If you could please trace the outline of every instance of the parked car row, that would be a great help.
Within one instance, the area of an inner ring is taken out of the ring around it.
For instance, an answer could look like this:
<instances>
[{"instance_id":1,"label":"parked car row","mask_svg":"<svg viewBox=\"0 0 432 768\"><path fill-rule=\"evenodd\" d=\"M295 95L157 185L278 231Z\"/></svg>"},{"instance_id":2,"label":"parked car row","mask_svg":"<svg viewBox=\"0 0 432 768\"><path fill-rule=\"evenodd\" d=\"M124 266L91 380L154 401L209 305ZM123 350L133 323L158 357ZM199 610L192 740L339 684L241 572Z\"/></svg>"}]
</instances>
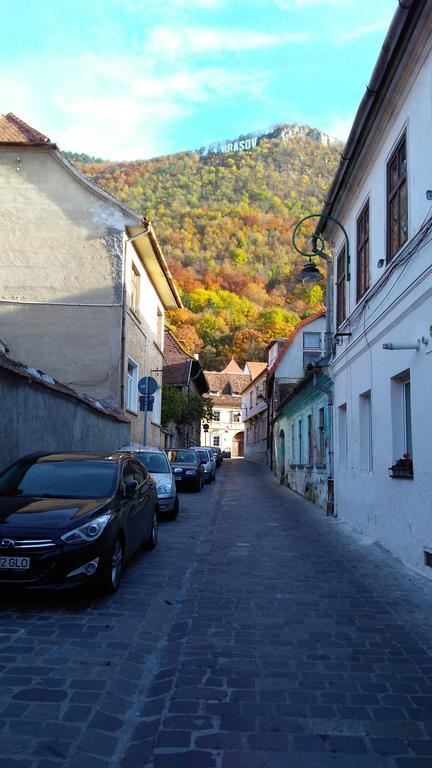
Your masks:
<instances>
[{"instance_id":1,"label":"parked car row","mask_svg":"<svg viewBox=\"0 0 432 768\"><path fill-rule=\"evenodd\" d=\"M118 588L126 561L141 548L153 549L157 546L159 518L177 518L179 510L177 487L190 485L198 491L215 479L217 462L214 450L204 447L174 449L167 454L160 449L132 443L109 455L89 453L36 453L22 458L0 473L0 588L24 587L57 589L94 584L104 593L114 593Z\"/></svg>"}]
</instances>

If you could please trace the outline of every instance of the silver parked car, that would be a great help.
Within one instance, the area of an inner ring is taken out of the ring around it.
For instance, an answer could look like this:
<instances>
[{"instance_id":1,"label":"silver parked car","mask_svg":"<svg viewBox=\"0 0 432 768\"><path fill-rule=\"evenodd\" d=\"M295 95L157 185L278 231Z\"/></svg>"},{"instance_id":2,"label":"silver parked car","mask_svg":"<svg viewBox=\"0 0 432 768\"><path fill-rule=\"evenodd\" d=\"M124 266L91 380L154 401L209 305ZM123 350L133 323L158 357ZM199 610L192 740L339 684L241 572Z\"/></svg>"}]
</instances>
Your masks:
<instances>
[{"instance_id":1,"label":"silver parked car","mask_svg":"<svg viewBox=\"0 0 432 768\"><path fill-rule=\"evenodd\" d=\"M171 465L164 450L159 448L144 446L140 444L134 443L121 448L116 452L131 452L143 464L156 482L159 509L163 516L175 519L179 511L179 501L176 488L176 484Z\"/></svg>"},{"instance_id":2,"label":"silver parked car","mask_svg":"<svg viewBox=\"0 0 432 768\"><path fill-rule=\"evenodd\" d=\"M203 466L204 474L204 479L206 483L210 483L216 479L216 460L211 450L207 447L200 446L192 447L197 453L200 461Z\"/></svg>"}]
</instances>

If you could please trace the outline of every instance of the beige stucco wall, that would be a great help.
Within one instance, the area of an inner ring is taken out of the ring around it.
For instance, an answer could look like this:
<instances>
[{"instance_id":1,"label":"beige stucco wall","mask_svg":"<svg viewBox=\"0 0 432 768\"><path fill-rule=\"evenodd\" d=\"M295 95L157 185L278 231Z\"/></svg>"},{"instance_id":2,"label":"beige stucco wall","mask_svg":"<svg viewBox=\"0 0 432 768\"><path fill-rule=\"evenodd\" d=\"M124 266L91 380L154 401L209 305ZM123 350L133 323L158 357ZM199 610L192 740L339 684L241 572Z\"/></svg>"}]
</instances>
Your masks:
<instances>
[{"instance_id":1,"label":"beige stucco wall","mask_svg":"<svg viewBox=\"0 0 432 768\"><path fill-rule=\"evenodd\" d=\"M127 305L126 318L125 377L125 392L127 392L127 357L130 356L139 367L139 378L149 374L161 384L162 378L163 350L163 331L164 309L157 292L150 279L132 244L128 243L126 247L126 293ZM155 399L153 411L147 415L147 445L162 446L163 442L160 429L160 389L154 395ZM136 410L128 410L128 414L131 419L131 437L133 441L142 443L144 430L144 413L139 411L138 401ZM131 278L132 264L140 276L140 299L138 311L134 312L130 309L131 293Z\"/></svg>"},{"instance_id":2,"label":"beige stucco wall","mask_svg":"<svg viewBox=\"0 0 432 768\"><path fill-rule=\"evenodd\" d=\"M93 396L119 401L121 370L121 328L122 268L125 224L137 222L115 204L102 197L77 179L57 157L55 151L44 149L8 148L0 150L0 209L2 224L0 231L0 335L9 346L14 357L31 366L42 369L59 379Z\"/></svg>"}]
</instances>

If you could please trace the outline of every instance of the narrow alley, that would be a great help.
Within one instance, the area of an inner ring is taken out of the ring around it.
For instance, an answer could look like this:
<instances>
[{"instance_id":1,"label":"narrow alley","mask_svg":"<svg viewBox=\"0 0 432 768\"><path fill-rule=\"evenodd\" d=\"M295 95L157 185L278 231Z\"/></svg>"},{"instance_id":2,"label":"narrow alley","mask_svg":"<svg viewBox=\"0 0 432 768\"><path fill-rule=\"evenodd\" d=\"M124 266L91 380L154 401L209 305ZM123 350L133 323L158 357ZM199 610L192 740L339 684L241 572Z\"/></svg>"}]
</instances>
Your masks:
<instances>
[{"instance_id":1,"label":"narrow alley","mask_svg":"<svg viewBox=\"0 0 432 768\"><path fill-rule=\"evenodd\" d=\"M225 461L214 483L199 494L183 492L178 520L161 525L158 549L131 561L118 594L102 599L72 595L3 597L0 630L0 751L2 768L241 768L430 768L432 761L432 583L410 571L368 539L348 532L345 525L279 485L267 468L240 460Z\"/></svg>"}]
</instances>

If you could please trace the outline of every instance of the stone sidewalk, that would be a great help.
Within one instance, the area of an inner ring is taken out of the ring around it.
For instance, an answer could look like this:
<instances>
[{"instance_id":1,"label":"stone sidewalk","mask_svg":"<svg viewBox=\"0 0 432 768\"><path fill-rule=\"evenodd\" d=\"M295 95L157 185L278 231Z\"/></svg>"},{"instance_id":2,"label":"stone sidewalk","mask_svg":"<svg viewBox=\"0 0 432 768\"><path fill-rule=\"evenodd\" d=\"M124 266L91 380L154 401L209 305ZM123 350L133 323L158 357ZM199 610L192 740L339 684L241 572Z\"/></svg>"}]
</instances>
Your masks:
<instances>
[{"instance_id":1,"label":"stone sidewalk","mask_svg":"<svg viewBox=\"0 0 432 768\"><path fill-rule=\"evenodd\" d=\"M9 601L2 609L0 630L0 764L6 768L212 768L432 768L432 583L411 572L380 549L279 485L267 469L246 461L225 462L215 483L200 494L182 494L183 509L177 521L161 527L160 548L130 564L119 594L102 601L67 598Z\"/></svg>"}]
</instances>

